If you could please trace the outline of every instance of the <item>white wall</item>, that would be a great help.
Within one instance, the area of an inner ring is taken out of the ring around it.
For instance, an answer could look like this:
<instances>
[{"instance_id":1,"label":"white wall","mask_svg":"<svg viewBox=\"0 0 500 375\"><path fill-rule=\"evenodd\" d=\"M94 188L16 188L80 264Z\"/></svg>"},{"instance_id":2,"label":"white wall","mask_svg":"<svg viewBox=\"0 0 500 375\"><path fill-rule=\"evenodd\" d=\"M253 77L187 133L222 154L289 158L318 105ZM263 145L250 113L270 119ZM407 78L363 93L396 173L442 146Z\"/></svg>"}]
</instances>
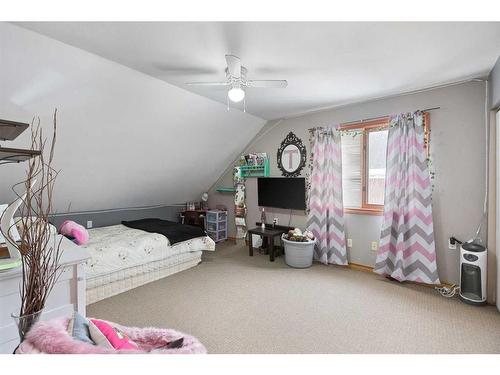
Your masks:
<instances>
[{"instance_id":1,"label":"white wall","mask_svg":"<svg viewBox=\"0 0 500 375\"><path fill-rule=\"evenodd\" d=\"M497 60L495 65L490 73L489 77L490 93L489 104L491 109L496 109L500 107L500 56Z\"/></svg>"},{"instance_id":2,"label":"white wall","mask_svg":"<svg viewBox=\"0 0 500 375\"><path fill-rule=\"evenodd\" d=\"M438 269L441 281L457 283L459 276L459 251L448 250L447 239L453 235L462 239L470 239L482 215L483 197L485 186L485 143L484 120L485 86L484 82L472 82L459 85L353 105L306 115L281 121L275 126L269 122L261 132L264 136L252 144L245 152L267 152L271 159L271 176L282 175L277 167L276 154L278 147L288 132L292 131L303 141L309 153L309 140L308 129L315 126L323 126L403 112L440 106L441 109L431 112L431 155L435 173L433 200L433 210ZM347 236L353 239L353 248L349 250L349 261L372 266L375 260L375 252L370 250L370 242L379 239L381 216L346 215L346 228ZM248 224L253 225L261 219L257 205L256 179L248 179L247 186ZM303 213L293 212L290 225L304 228L306 224L306 217ZM267 217L277 216L282 224L288 224L289 211L274 209ZM228 204L229 197L213 192L211 202L215 204L220 201ZM225 174L215 186L227 185L231 178Z\"/></svg>"},{"instance_id":3,"label":"white wall","mask_svg":"<svg viewBox=\"0 0 500 375\"><path fill-rule=\"evenodd\" d=\"M50 130L52 110L57 106L59 129L55 165L61 172L56 185L55 208L63 213L71 205L70 211L87 210L183 202L199 198L200 194L208 189L231 161L264 124L263 120L236 110L227 111L224 105L181 89L100 57L8 23L0 23L0 118L30 123L33 116L40 116L45 129ZM23 178L25 168L20 164L0 166L0 202L10 201L13 197L9 187ZM4 143L5 147L28 147L29 136L27 132L13 142Z\"/></svg>"},{"instance_id":4,"label":"white wall","mask_svg":"<svg viewBox=\"0 0 500 375\"><path fill-rule=\"evenodd\" d=\"M500 187L497 177L500 171L500 154L498 148L500 142L500 56L489 75L489 107L492 111L490 113L490 175L489 198L489 221L488 244L488 291L489 301L495 299L497 307L500 311L500 254L497 253L500 246L500 232L498 229L500 226ZM495 292L495 298L491 297L492 291Z\"/></svg>"}]
</instances>

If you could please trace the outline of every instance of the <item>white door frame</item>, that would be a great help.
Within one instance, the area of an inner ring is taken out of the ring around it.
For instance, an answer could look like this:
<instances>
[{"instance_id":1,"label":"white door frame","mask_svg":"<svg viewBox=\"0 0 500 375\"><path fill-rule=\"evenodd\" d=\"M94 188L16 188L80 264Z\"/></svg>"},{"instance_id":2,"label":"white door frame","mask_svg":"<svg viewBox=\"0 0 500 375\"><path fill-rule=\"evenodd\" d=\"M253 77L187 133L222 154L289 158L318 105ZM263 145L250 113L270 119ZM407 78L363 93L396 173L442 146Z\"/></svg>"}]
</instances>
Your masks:
<instances>
[{"instance_id":1,"label":"white door frame","mask_svg":"<svg viewBox=\"0 0 500 375\"><path fill-rule=\"evenodd\" d=\"M495 227L496 231L496 261L497 265L496 270L497 277L496 288L496 305L498 310L500 311L500 184L498 180L500 173L500 150L499 152L500 144L500 109L498 109L496 113L495 123L496 129L496 146L495 144L496 152L496 217L496 222Z\"/></svg>"}]
</instances>

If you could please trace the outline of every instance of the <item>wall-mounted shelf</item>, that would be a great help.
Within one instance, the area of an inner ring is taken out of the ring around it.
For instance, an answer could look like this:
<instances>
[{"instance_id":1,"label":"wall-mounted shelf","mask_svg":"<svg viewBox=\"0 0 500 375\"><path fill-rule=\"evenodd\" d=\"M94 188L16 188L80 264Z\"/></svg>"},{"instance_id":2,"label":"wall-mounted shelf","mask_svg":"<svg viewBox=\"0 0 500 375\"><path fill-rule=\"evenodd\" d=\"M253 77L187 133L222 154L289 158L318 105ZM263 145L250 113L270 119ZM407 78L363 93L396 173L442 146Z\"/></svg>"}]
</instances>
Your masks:
<instances>
[{"instance_id":1,"label":"wall-mounted shelf","mask_svg":"<svg viewBox=\"0 0 500 375\"><path fill-rule=\"evenodd\" d=\"M0 119L0 140L5 141L10 141L14 140L29 127L29 123L24 123L7 120Z\"/></svg>"},{"instance_id":2,"label":"wall-mounted shelf","mask_svg":"<svg viewBox=\"0 0 500 375\"><path fill-rule=\"evenodd\" d=\"M24 161L41 154L40 151L33 150L21 149L8 148L0 147L0 164L9 163L16 163Z\"/></svg>"},{"instance_id":3,"label":"wall-mounted shelf","mask_svg":"<svg viewBox=\"0 0 500 375\"><path fill-rule=\"evenodd\" d=\"M232 193L236 192L236 189L233 187L221 187L216 189L216 191L220 193Z\"/></svg>"},{"instance_id":4,"label":"wall-mounted shelf","mask_svg":"<svg viewBox=\"0 0 500 375\"><path fill-rule=\"evenodd\" d=\"M256 165L252 166L246 165L240 166L241 176L243 178L269 177L270 173L270 165L269 160L270 159L266 158L263 165Z\"/></svg>"},{"instance_id":5,"label":"wall-mounted shelf","mask_svg":"<svg viewBox=\"0 0 500 375\"><path fill-rule=\"evenodd\" d=\"M33 157L40 155L40 151L27 149L7 148L0 146L0 164L17 163L25 161ZM23 132L29 127L29 124L6 120L0 119L0 141L10 141L14 140Z\"/></svg>"}]
</instances>

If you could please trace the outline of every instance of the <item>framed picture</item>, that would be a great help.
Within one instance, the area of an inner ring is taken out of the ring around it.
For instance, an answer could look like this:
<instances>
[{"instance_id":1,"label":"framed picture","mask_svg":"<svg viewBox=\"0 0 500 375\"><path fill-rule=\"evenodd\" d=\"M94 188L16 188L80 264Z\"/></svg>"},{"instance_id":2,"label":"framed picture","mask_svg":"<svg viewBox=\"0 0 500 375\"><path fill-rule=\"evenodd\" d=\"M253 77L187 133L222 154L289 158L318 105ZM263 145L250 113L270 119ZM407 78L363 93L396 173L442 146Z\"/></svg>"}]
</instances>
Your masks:
<instances>
[{"instance_id":1,"label":"framed picture","mask_svg":"<svg viewBox=\"0 0 500 375\"><path fill-rule=\"evenodd\" d=\"M17 228L14 224L14 220L12 217L11 222L10 231L10 235L16 242L20 240L20 236L18 232ZM8 206L8 204L0 204L0 217L1 217ZM0 232L0 244L5 244L6 240L1 231Z\"/></svg>"},{"instance_id":2,"label":"framed picture","mask_svg":"<svg viewBox=\"0 0 500 375\"><path fill-rule=\"evenodd\" d=\"M306 149L301 140L291 131L282 142L277 152L277 161L278 167L281 171L283 176L288 177L298 177L306 164Z\"/></svg>"}]
</instances>

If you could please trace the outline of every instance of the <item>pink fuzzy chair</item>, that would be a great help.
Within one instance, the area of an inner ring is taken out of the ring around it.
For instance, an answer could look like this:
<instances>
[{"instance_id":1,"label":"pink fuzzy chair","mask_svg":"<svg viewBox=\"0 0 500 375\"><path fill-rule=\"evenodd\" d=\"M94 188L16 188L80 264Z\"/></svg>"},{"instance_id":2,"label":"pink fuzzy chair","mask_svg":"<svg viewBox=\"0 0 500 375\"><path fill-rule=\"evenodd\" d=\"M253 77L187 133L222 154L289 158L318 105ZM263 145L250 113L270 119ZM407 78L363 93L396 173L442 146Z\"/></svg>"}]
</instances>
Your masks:
<instances>
[{"instance_id":1,"label":"pink fuzzy chair","mask_svg":"<svg viewBox=\"0 0 500 375\"><path fill-rule=\"evenodd\" d=\"M109 323L117 327L139 346L139 350L116 350L90 344L74 339L68 334L67 330L69 318L57 318L52 320L39 322L34 325L16 351L16 354L34 354L38 353L53 354L206 354L206 349L195 337L170 329L125 327L114 323ZM166 344L181 337L184 338L183 346L175 349L166 348Z\"/></svg>"}]
</instances>

